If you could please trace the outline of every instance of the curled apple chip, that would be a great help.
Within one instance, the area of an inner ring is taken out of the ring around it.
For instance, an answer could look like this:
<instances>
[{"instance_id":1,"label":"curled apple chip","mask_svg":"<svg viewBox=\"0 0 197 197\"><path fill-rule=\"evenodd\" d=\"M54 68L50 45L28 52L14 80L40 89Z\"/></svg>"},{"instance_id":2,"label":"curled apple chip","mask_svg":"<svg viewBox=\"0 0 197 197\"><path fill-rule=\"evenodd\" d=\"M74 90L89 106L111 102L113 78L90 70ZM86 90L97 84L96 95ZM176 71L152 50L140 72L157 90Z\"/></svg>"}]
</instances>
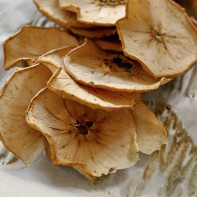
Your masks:
<instances>
[{"instance_id":1,"label":"curled apple chip","mask_svg":"<svg viewBox=\"0 0 197 197\"><path fill-rule=\"evenodd\" d=\"M108 27L102 28L104 27L90 28L80 28L70 27L69 30L74 34L84 36L90 38L101 38L117 35L117 31L116 28L112 27Z\"/></svg>"},{"instance_id":2,"label":"curled apple chip","mask_svg":"<svg viewBox=\"0 0 197 197\"><path fill-rule=\"evenodd\" d=\"M95 43L101 48L104 50L116 51L117 52L122 52L122 47L121 43L119 39L115 38L111 37L113 38L96 39L95 38Z\"/></svg>"},{"instance_id":3,"label":"curled apple chip","mask_svg":"<svg viewBox=\"0 0 197 197\"><path fill-rule=\"evenodd\" d=\"M158 88L162 84L169 80L164 78L158 79L153 78L144 71L139 63L126 57L119 53L105 51L101 49L92 41L86 40L83 45L71 51L65 58L65 68L68 73L77 81L83 84L97 88L101 88L109 90L117 91L132 92L143 92L153 90Z\"/></svg>"},{"instance_id":4,"label":"curled apple chip","mask_svg":"<svg viewBox=\"0 0 197 197\"><path fill-rule=\"evenodd\" d=\"M117 28L120 39L122 43L123 50L126 56L130 57L137 60L141 63L145 70L155 77L175 77L183 74L194 65L197 60L197 32L185 11L176 3L170 0L162 0L158 1L152 0L128 0L127 17L117 22Z\"/></svg>"},{"instance_id":5,"label":"curled apple chip","mask_svg":"<svg viewBox=\"0 0 197 197\"><path fill-rule=\"evenodd\" d=\"M78 166L74 166L76 167L72 167L76 170L82 175L88 179L93 183L95 184L98 182L98 178L100 177L96 177L86 173L87 172L83 170L83 167Z\"/></svg>"},{"instance_id":6,"label":"curled apple chip","mask_svg":"<svg viewBox=\"0 0 197 197\"><path fill-rule=\"evenodd\" d=\"M89 176L99 177L114 172L119 169L124 169L130 167L137 161L138 157L137 153L138 149L135 141L136 139L136 130L134 121L130 109L120 109L110 112L100 109L94 110L69 99L63 99L56 94L46 88L38 94L31 102L26 113L26 121L31 127L42 132L49 142L51 150L51 158L54 164L72 166L80 169L85 174Z\"/></svg>"},{"instance_id":7,"label":"curled apple chip","mask_svg":"<svg viewBox=\"0 0 197 197\"><path fill-rule=\"evenodd\" d=\"M80 103L88 106L94 109L101 108L110 111L116 108L133 108L136 102L141 99L141 95L138 93L132 93L114 92L112 91L95 88L89 87L76 82L65 72L61 71L59 75L48 82L48 88L56 93L63 98L68 98L76 101Z\"/></svg>"},{"instance_id":8,"label":"curled apple chip","mask_svg":"<svg viewBox=\"0 0 197 197\"><path fill-rule=\"evenodd\" d=\"M50 70L46 67L41 65L35 65L15 72L9 79L3 88L0 93L0 112L1 110L0 119L0 138L7 149L19 158L26 164L32 163L40 153L44 150L45 146L45 139L41 133L31 128L26 124L25 119L25 112L31 100L35 95L39 91L46 86L47 81L48 81L52 74Z\"/></svg>"},{"instance_id":9,"label":"curled apple chip","mask_svg":"<svg viewBox=\"0 0 197 197\"><path fill-rule=\"evenodd\" d=\"M57 77L54 77L49 80L47 84L47 87L51 90L58 94L60 97L69 99L74 100L80 103L88 106L94 109L101 108L102 108L108 111L112 110L115 108L132 108L138 100L141 100L141 95L138 93L125 93L108 91L106 90L89 87L76 82L64 71L62 70ZM40 57L39 57L37 61L44 64L47 63L47 64L51 64L58 67L64 67L63 59L65 55L66 54L71 50L71 46L66 48L57 50L50 52Z\"/></svg>"},{"instance_id":10,"label":"curled apple chip","mask_svg":"<svg viewBox=\"0 0 197 197\"><path fill-rule=\"evenodd\" d=\"M64 47L59 49L55 49L50 51L46 53L41 56L38 57L37 60L38 63L41 63L49 65L49 64L56 67L61 67L61 68L65 67L63 66L64 64L62 59L72 50L76 47L68 46L70 47Z\"/></svg>"},{"instance_id":11,"label":"curled apple chip","mask_svg":"<svg viewBox=\"0 0 197 197\"><path fill-rule=\"evenodd\" d=\"M158 120L157 119L152 111L141 101L139 101L135 106L133 111L132 112L135 122L137 130L137 140L136 140L139 150L140 151L146 154L151 154L156 150L160 150L161 146L168 143L168 140L167 133L163 124Z\"/></svg>"},{"instance_id":12,"label":"curled apple chip","mask_svg":"<svg viewBox=\"0 0 197 197\"><path fill-rule=\"evenodd\" d=\"M31 26L23 26L21 30L18 33L11 37L7 39L4 43L4 69L8 69L15 66L24 67L25 67L34 63L38 56L39 56L51 50L67 46L77 46L78 42L76 38L68 33L64 31L62 31L54 27L50 28Z\"/></svg>"},{"instance_id":13,"label":"curled apple chip","mask_svg":"<svg viewBox=\"0 0 197 197\"><path fill-rule=\"evenodd\" d=\"M61 9L71 11L77 13L77 20L81 22L106 26L114 26L117 20L121 19L121 18L125 17L126 0L120 0L114 1L108 0L102 1L104 0L85 0L81 1L77 0L59 0L59 4Z\"/></svg>"},{"instance_id":14,"label":"curled apple chip","mask_svg":"<svg viewBox=\"0 0 197 197\"><path fill-rule=\"evenodd\" d=\"M37 7L42 14L46 15L49 19L62 26L67 27L71 26L76 27L90 27L90 25L84 24L77 21L77 17L76 13L70 12L71 11L61 10L59 7L59 5L58 0L34 0L34 2Z\"/></svg>"}]
</instances>

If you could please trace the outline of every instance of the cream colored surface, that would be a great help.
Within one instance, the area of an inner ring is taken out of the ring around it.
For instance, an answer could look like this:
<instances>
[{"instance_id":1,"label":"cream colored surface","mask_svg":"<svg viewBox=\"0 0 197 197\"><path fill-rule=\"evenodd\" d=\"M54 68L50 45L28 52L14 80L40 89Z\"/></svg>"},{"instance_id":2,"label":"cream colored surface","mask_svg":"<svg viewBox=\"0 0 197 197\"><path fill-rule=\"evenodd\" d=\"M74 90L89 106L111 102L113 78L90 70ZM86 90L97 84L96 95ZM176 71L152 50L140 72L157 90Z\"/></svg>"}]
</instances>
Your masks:
<instances>
[{"instance_id":1,"label":"cream colored surface","mask_svg":"<svg viewBox=\"0 0 197 197\"><path fill-rule=\"evenodd\" d=\"M28 108L26 115L26 120L31 127L37 129L42 132L49 142L51 149L51 158L53 163L61 165L75 166L83 169L83 172L92 176L99 177L117 171L115 170L131 167L136 162L138 157L136 153L138 150L137 146L135 142L136 138L136 128L130 110L126 109L115 110L112 112L107 112L101 109L93 110L74 101L63 99L49 90L45 89L34 98ZM83 135L77 127L77 120L84 124L88 121L92 121L92 126L88 128L88 133Z\"/></svg>"},{"instance_id":2,"label":"cream colored surface","mask_svg":"<svg viewBox=\"0 0 197 197\"><path fill-rule=\"evenodd\" d=\"M170 0L162 0L158 1L154 0L128 0L127 17L117 22L117 28L125 55L140 61L145 70L146 70L152 75L156 77L175 77L183 74L197 62L197 32L189 18L181 7L177 4Z\"/></svg>"},{"instance_id":3,"label":"cream colored surface","mask_svg":"<svg viewBox=\"0 0 197 197\"><path fill-rule=\"evenodd\" d=\"M122 19L125 15L125 5L123 4L111 6L107 5L100 5L98 1L92 0L85 0L81 1L77 0L59 0L59 4L62 9L67 10L73 11L77 13L77 20L86 23L101 25L106 26L114 26L117 20Z\"/></svg>"},{"instance_id":4,"label":"cream colored surface","mask_svg":"<svg viewBox=\"0 0 197 197\"><path fill-rule=\"evenodd\" d=\"M69 26L78 27L89 27L89 25L84 24L77 21L77 17L76 13L70 12L71 11L62 10L59 8L59 4L58 0L34 0L35 5L36 5L40 12L47 16L49 19L62 26L69 27Z\"/></svg>"},{"instance_id":5,"label":"cream colored surface","mask_svg":"<svg viewBox=\"0 0 197 197\"><path fill-rule=\"evenodd\" d=\"M160 150L163 144L168 144L168 138L167 133L163 124L157 119L152 111L142 102L138 102L135 106L134 110L132 112L136 125L137 131L137 143L139 150L140 151L146 154L151 154L156 150Z\"/></svg>"},{"instance_id":6,"label":"cream colored surface","mask_svg":"<svg viewBox=\"0 0 197 197\"><path fill-rule=\"evenodd\" d=\"M99 108L103 108L106 110L112 110L115 108L131 108L135 105L136 101L141 99L141 95L138 93L128 93L114 92L101 89L98 89L83 85L74 81L63 69L56 78L51 78L47 84L48 88L56 93L63 98L71 99L77 101L82 104L86 105L94 109ZM66 54L73 48L69 47L67 48L59 49L39 57L37 61L46 64L52 64L55 66L60 67L64 67L63 59Z\"/></svg>"},{"instance_id":7,"label":"cream colored surface","mask_svg":"<svg viewBox=\"0 0 197 197\"><path fill-rule=\"evenodd\" d=\"M65 57L65 68L68 73L77 81L86 85L99 88L116 91L133 92L143 92L153 90L158 88L162 84L168 80L164 78L160 79L155 79L146 73L139 64L137 65L133 63L133 67L131 70L131 74L123 69L119 69L119 66L114 66L117 71L111 70L109 66L105 65L104 61L112 56L118 54L104 51L97 46L94 42L90 40L86 40L84 44L72 51Z\"/></svg>"},{"instance_id":8,"label":"cream colored surface","mask_svg":"<svg viewBox=\"0 0 197 197\"><path fill-rule=\"evenodd\" d=\"M7 39L4 43L4 69L8 69L15 66L19 66L22 67L22 63L20 62L25 62L28 64L34 62L34 59L37 59L37 57L53 49L59 48L67 46L77 46L78 42L76 38L68 33L53 27L49 28L32 26L23 26L19 32L13 36Z\"/></svg>"},{"instance_id":9,"label":"cream colored surface","mask_svg":"<svg viewBox=\"0 0 197 197\"><path fill-rule=\"evenodd\" d=\"M5 146L14 154L22 160L26 164L32 163L37 157L37 156L41 154L45 147L45 139L40 132L30 128L25 121L25 112L28 106L30 101L36 93L40 90L45 87L47 82L51 76L50 70L44 66L40 65L36 65L16 72L11 76L3 88L0 93L0 109L1 113L0 118L0 137Z\"/></svg>"}]
</instances>

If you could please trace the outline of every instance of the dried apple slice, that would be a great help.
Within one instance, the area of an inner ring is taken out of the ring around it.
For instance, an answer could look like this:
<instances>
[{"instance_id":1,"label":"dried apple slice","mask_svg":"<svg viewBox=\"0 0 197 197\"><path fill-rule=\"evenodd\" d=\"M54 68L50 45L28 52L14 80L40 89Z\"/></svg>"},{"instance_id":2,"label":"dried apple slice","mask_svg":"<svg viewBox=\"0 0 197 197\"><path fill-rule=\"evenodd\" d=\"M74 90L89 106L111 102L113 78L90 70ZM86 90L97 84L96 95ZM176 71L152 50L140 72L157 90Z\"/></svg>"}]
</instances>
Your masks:
<instances>
[{"instance_id":1,"label":"dried apple slice","mask_svg":"<svg viewBox=\"0 0 197 197\"><path fill-rule=\"evenodd\" d=\"M70 12L71 11L60 10L58 0L34 0L35 5L36 5L40 12L47 16L49 19L62 26L67 27L71 26L76 27L82 27L82 28L86 27L90 27L91 26L77 21L77 17L76 13Z\"/></svg>"},{"instance_id":2,"label":"dried apple slice","mask_svg":"<svg viewBox=\"0 0 197 197\"><path fill-rule=\"evenodd\" d=\"M0 93L0 109L1 113L0 116L0 138L7 149L19 158L26 164L32 163L40 153L44 150L45 146L45 139L41 133L31 128L26 124L25 119L25 112L28 106L30 101L37 92L46 86L47 81L48 81L52 74L50 70L46 67L41 65L36 65L15 72L9 79L3 88Z\"/></svg>"},{"instance_id":3,"label":"dried apple slice","mask_svg":"<svg viewBox=\"0 0 197 197\"><path fill-rule=\"evenodd\" d=\"M76 28L72 27L68 29L74 34L84 36L90 38L102 38L116 35L117 33L117 32L116 28L112 27L102 28L104 27L90 28Z\"/></svg>"},{"instance_id":4,"label":"dried apple slice","mask_svg":"<svg viewBox=\"0 0 197 197\"><path fill-rule=\"evenodd\" d=\"M146 154L151 154L155 151L160 149L162 145L167 144L168 140L167 133L163 124L159 121L157 119L154 114L144 103L140 101L135 106L133 111L132 112L136 124L137 132L137 140L136 140L139 150L140 151Z\"/></svg>"},{"instance_id":5,"label":"dried apple slice","mask_svg":"<svg viewBox=\"0 0 197 197\"><path fill-rule=\"evenodd\" d=\"M122 47L121 43L119 39L115 38L111 37L113 38L99 39L95 39L96 44L101 48L104 50L116 51L117 52L122 52Z\"/></svg>"},{"instance_id":6,"label":"dried apple slice","mask_svg":"<svg viewBox=\"0 0 197 197\"><path fill-rule=\"evenodd\" d=\"M56 67L61 67L61 68L65 67L63 66L64 64L62 58L66 56L69 52L75 48L76 47L69 46L71 47L64 47L59 49L55 49L50 51L46 53L41 56L38 57L37 60L38 63L46 63L52 65Z\"/></svg>"},{"instance_id":7,"label":"dried apple slice","mask_svg":"<svg viewBox=\"0 0 197 197\"><path fill-rule=\"evenodd\" d=\"M92 41L86 40L83 45L71 51L65 58L65 68L68 73L77 81L83 84L97 88L101 88L109 90L117 91L132 92L143 92L153 90L158 88L162 84L169 80L164 78L160 79L155 79L147 74L142 68L140 64L135 61L131 60L120 54L111 52L105 51L101 49Z\"/></svg>"},{"instance_id":8,"label":"dried apple slice","mask_svg":"<svg viewBox=\"0 0 197 197\"><path fill-rule=\"evenodd\" d=\"M93 176L86 173L83 169L83 167L78 166L74 166L76 167L72 167L85 177L95 184L98 182L98 177Z\"/></svg>"},{"instance_id":9,"label":"dried apple slice","mask_svg":"<svg viewBox=\"0 0 197 197\"><path fill-rule=\"evenodd\" d=\"M117 20L121 19L121 18L125 17L126 0L119 0L115 1L109 0L102 1L104 0L85 0L81 1L77 0L59 0L60 9L67 10L77 13L77 20L81 22L106 26L114 26Z\"/></svg>"},{"instance_id":10,"label":"dried apple slice","mask_svg":"<svg viewBox=\"0 0 197 197\"><path fill-rule=\"evenodd\" d=\"M89 87L76 82L65 72L61 71L59 75L48 82L47 87L56 93L63 98L68 98L77 101L82 104L86 105L94 109L101 108L110 111L116 108L133 108L133 107L137 101L141 99L141 95L138 93L128 93L114 92L112 91L95 88Z\"/></svg>"},{"instance_id":11,"label":"dried apple slice","mask_svg":"<svg viewBox=\"0 0 197 197\"><path fill-rule=\"evenodd\" d=\"M145 70L155 77L175 77L183 74L193 66L197 60L197 32L185 11L176 3L169 0L162 0L158 1L152 0L128 0L127 17L117 22L117 28L120 39L122 43L123 50L126 56L130 57L137 60L141 63Z\"/></svg>"},{"instance_id":12,"label":"dried apple slice","mask_svg":"<svg viewBox=\"0 0 197 197\"><path fill-rule=\"evenodd\" d=\"M127 109L123 109L115 110L111 112L107 112L101 109L95 110L68 99L63 99L56 94L49 90L45 89L38 94L31 102L26 113L26 120L31 127L37 129L42 132L44 136L46 136L51 148L51 158L54 164L72 166L80 169L85 174L90 176L99 177L114 172L119 169L124 169L130 167L137 161L138 157L136 152L138 151L135 141L136 137L136 129L131 112Z\"/></svg>"},{"instance_id":13,"label":"dried apple slice","mask_svg":"<svg viewBox=\"0 0 197 197\"><path fill-rule=\"evenodd\" d=\"M109 111L114 109L115 108L131 108L135 105L136 101L141 100L141 95L138 93L127 93L115 92L99 89L94 88L83 85L74 81L66 72L62 70L57 77L54 77L49 80L47 84L48 88L58 94L60 97L69 99L74 100L80 103L88 106L94 109L101 108L102 108ZM67 47L67 48L56 50L52 52L50 52L40 57L39 57L37 61L42 63L53 64L53 65L58 67L60 66L64 67L63 59L65 55L66 54L72 49L71 47Z\"/></svg>"},{"instance_id":14,"label":"dried apple slice","mask_svg":"<svg viewBox=\"0 0 197 197\"><path fill-rule=\"evenodd\" d=\"M19 66L19 67L31 65L35 60L39 56L53 49L59 48L67 46L75 46L79 45L77 39L73 36L66 32L53 27L52 28L48 28L32 26L24 26L18 33L11 37L6 40L3 46L4 46L4 69L8 69L15 66Z\"/></svg>"}]
</instances>

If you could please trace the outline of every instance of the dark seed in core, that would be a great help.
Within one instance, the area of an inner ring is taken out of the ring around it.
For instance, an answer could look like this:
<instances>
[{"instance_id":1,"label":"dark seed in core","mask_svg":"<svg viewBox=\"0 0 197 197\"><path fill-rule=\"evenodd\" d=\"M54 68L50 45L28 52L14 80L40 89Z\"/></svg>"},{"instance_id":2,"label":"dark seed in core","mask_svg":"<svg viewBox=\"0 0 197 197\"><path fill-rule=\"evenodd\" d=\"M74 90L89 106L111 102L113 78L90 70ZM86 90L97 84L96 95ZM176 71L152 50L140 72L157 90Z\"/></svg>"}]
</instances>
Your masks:
<instances>
[{"instance_id":1,"label":"dark seed in core","mask_svg":"<svg viewBox=\"0 0 197 197\"><path fill-rule=\"evenodd\" d=\"M82 125L78 125L74 126L78 129L78 131L81 133L79 134L86 135L88 134L88 130L87 127L81 124Z\"/></svg>"},{"instance_id":2,"label":"dark seed in core","mask_svg":"<svg viewBox=\"0 0 197 197\"><path fill-rule=\"evenodd\" d=\"M93 126L93 122L91 121L82 122L78 120L76 120L76 124L78 124L74 127L78 129L79 133L83 135L87 135L88 133L88 128L92 127Z\"/></svg>"},{"instance_id":3,"label":"dark seed in core","mask_svg":"<svg viewBox=\"0 0 197 197\"><path fill-rule=\"evenodd\" d=\"M112 62L123 68L127 70L130 69L132 69L133 65L127 62L124 62L120 57L116 57L112 59Z\"/></svg>"},{"instance_id":4,"label":"dark seed in core","mask_svg":"<svg viewBox=\"0 0 197 197\"><path fill-rule=\"evenodd\" d=\"M89 128L93 126L93 122L91 121L87 121L86 120L85 125Z\"/></svg>"}]
</instances>

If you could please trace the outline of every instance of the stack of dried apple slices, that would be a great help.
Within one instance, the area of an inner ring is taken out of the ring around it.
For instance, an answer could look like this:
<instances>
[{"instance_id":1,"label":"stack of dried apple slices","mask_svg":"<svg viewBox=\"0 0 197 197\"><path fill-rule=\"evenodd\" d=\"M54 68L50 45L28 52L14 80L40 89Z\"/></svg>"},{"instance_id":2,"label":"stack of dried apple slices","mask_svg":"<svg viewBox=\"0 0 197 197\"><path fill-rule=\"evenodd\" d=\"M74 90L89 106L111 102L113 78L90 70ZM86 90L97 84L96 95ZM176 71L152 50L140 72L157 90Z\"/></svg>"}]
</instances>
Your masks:
<instances>
[{"instance_id":1,"label":"stack of dried apple slices","mask_svg":"<svg viewBox=\"0 0 197 197\"><path fill-rule=\"evenodd\" d=\"M8 80L0 93L0 138L6 147L26 164L32 163L45 149L48 156L54 164L59 165L71 166L93 182L98 178L121 169L129 168L138 161L138 152L150 154L159 149L163 145L168 143L167 133L162 123L158 121L154 114L141 100L141 93L154 90L178 76L186 72L197 60L197 31L191 20L180 6L169 0L154 1L150 0L132 0L124 1L120 0L114 1L86 0L82 2L74 0L33 0L41 12L64 28L59 29L29 26L25 26L16 34L4 42L4 70L14 67L21 67ZM81 46L74 34L79 34L83 36L84 40Z\"/></svg>"}]
</instances>

